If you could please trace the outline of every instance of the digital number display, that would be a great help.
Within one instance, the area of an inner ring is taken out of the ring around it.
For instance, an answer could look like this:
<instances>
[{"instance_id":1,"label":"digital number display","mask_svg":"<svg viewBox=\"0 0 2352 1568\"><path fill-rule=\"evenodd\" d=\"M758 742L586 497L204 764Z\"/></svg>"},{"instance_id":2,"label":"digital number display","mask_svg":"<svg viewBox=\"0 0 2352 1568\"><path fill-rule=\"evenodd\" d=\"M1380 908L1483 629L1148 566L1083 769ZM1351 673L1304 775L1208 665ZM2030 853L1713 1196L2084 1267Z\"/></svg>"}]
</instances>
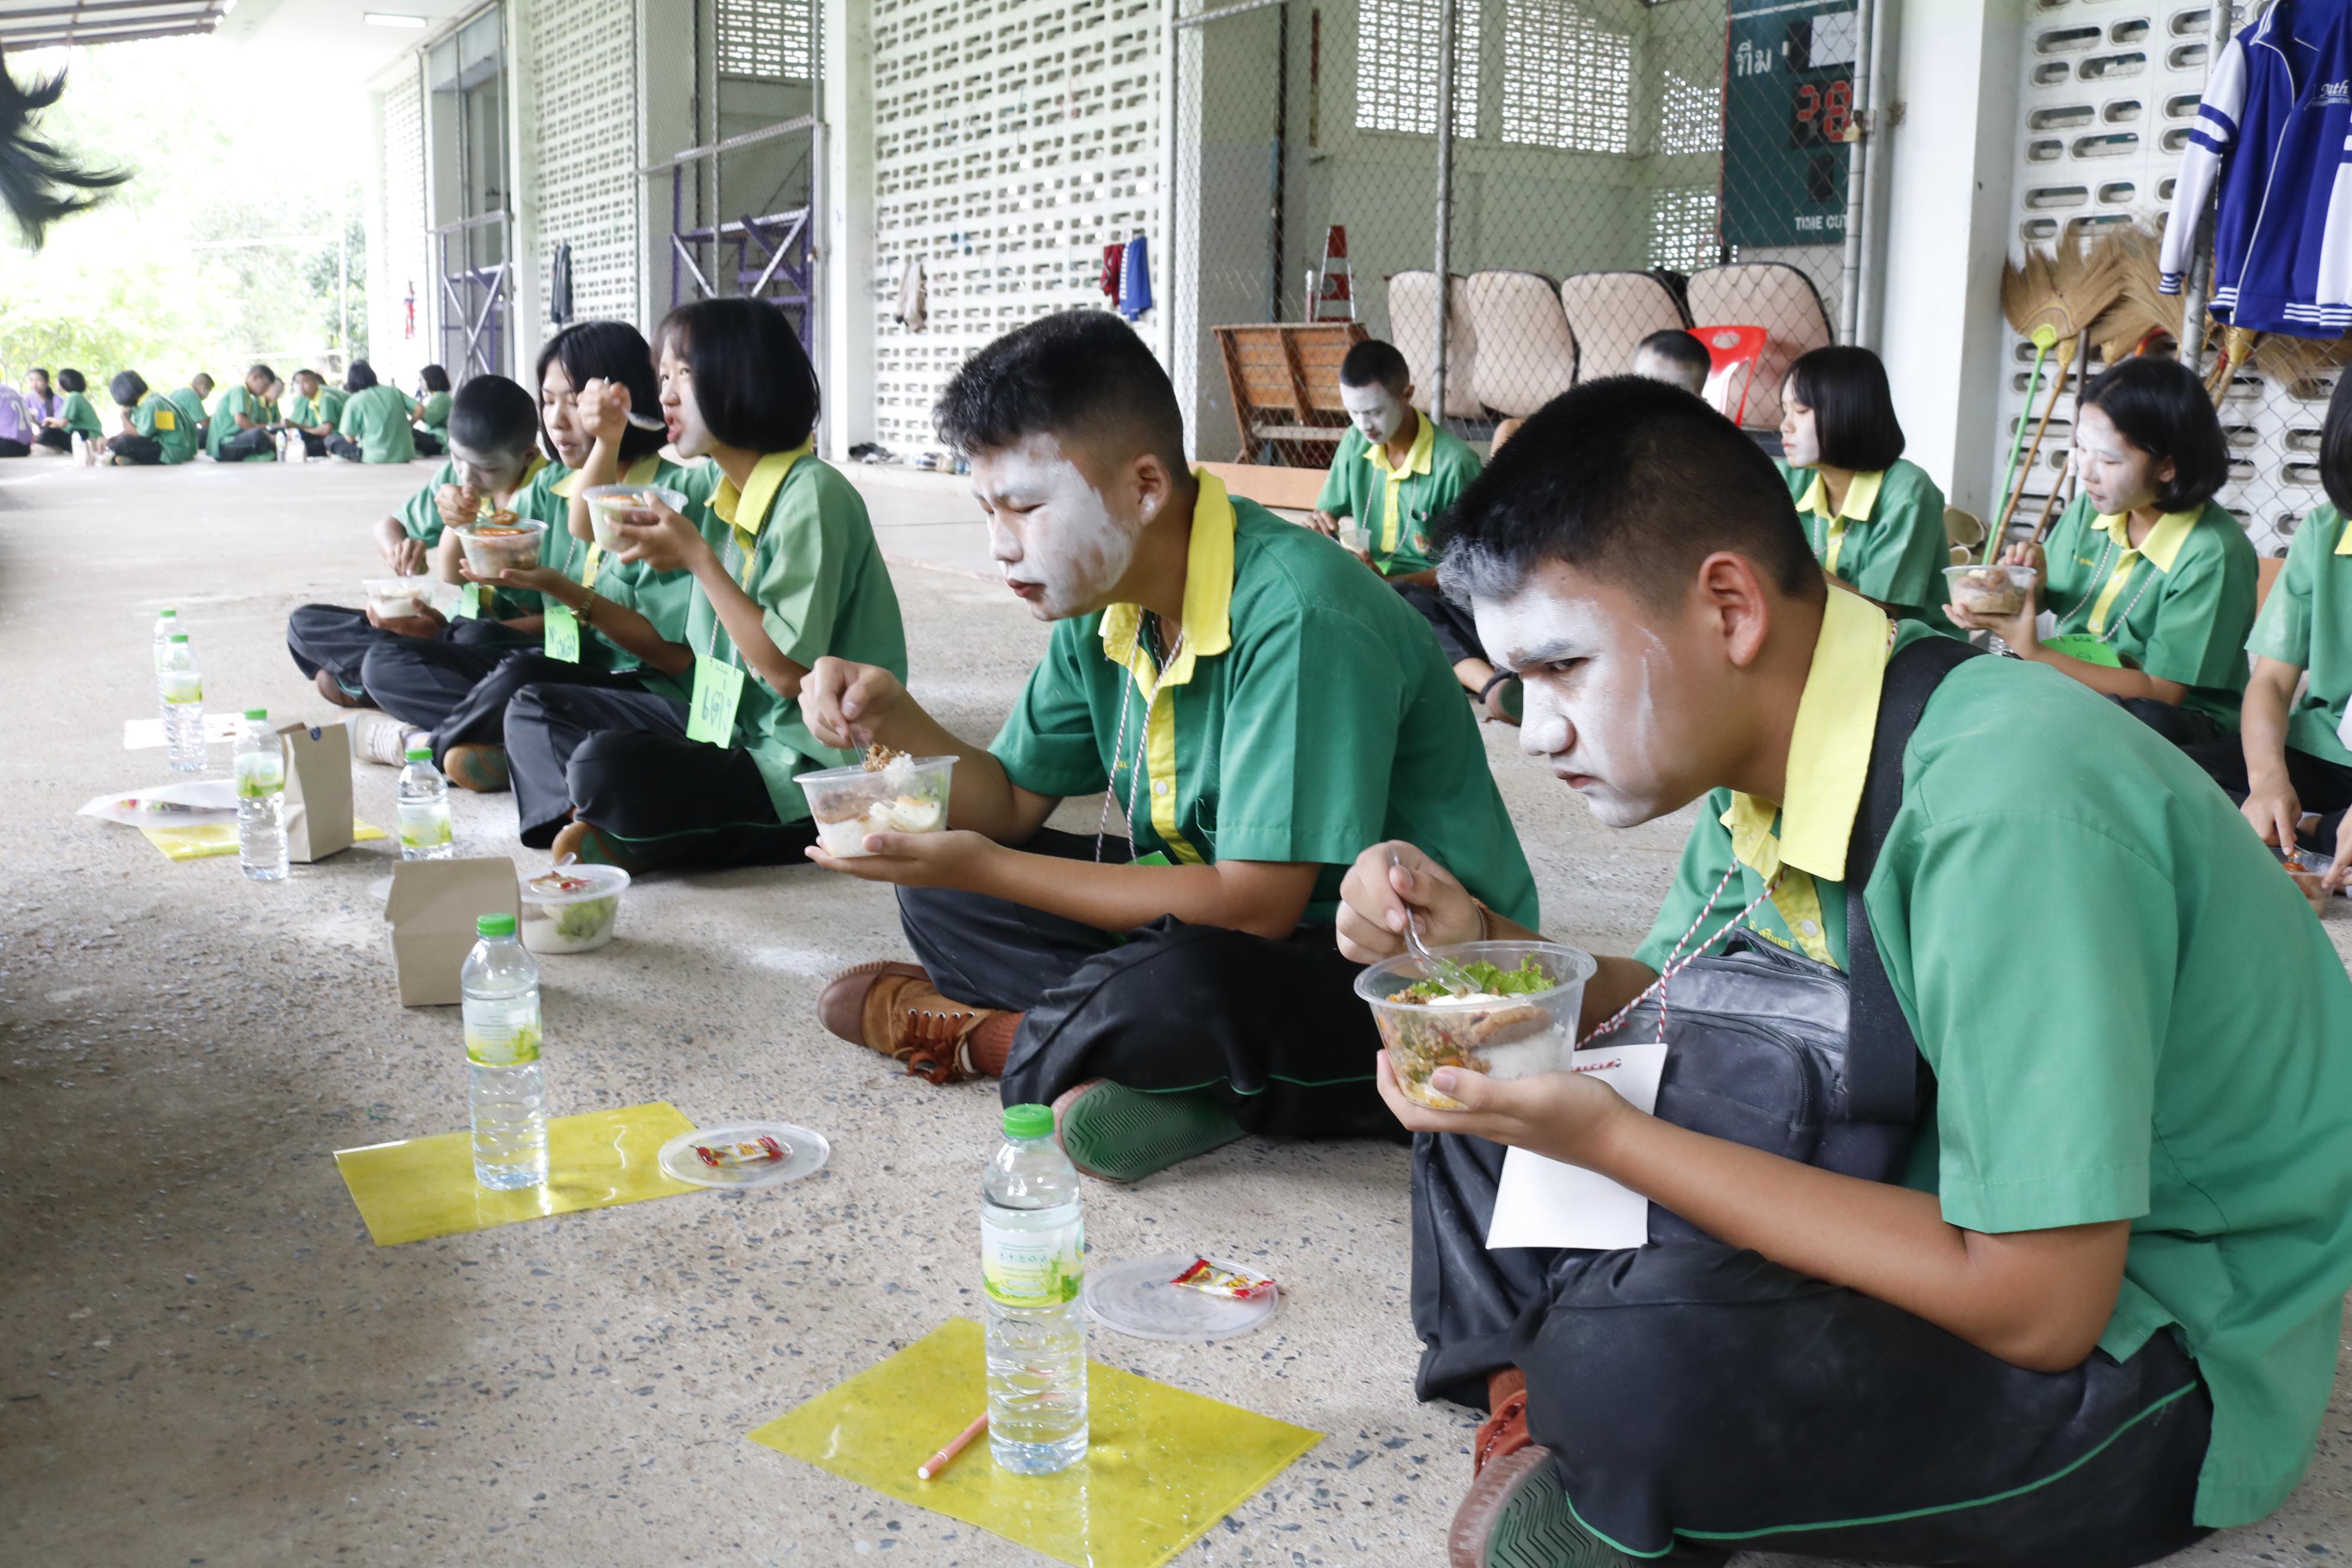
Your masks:
<instances>
[{"instance_id":1,"label":"digital number display","mask_svg":"<svg viewBox=\"0 0 2352 1568\"><path fill-rule=\"evenodd\" d=\"M1843 143L1853 118L1852 81L1843 78L1822 82L1803 82L1795 86L1791 107L1790 146L1802 149Z\"/></svg>"}]
</instances>

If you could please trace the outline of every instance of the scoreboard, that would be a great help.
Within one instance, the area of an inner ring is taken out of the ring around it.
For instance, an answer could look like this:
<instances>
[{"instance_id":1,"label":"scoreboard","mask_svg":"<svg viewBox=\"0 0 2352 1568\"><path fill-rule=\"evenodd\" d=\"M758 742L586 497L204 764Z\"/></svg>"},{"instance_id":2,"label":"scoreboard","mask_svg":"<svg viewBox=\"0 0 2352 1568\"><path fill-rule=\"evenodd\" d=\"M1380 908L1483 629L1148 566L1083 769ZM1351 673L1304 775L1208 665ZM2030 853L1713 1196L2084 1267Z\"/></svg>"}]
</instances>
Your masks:
<instances>
[{"instance_id":1,"label":"scoreboard","mask_svg":"<svg viewBox=\"0 0 2352 1568\"><path fill-rule=\"evenodd\" d=\"M1735 247L1843 243L1850 144L1845 140L1856 111L1853 85L1857 37L1854 0L1730 0L1726 35L1724 153L1721 177L1722 239Z\"/></svg>"}]
</instances>

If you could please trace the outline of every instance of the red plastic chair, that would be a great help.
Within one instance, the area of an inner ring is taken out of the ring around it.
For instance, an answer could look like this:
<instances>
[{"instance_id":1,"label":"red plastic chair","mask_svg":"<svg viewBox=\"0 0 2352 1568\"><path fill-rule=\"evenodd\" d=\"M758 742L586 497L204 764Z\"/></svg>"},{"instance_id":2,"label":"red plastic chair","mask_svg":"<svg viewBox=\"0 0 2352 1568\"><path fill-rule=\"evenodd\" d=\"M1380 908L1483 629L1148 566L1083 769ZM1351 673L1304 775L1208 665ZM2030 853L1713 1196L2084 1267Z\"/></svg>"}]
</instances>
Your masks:
<instances>
[{"instance_id":1,"label":"red plastic chair","mask_svg":"<svg viewBox=\"0 0 2352 1568\"><path fill-rule=\"evenodd\" d=\"M1769 336L1762 326L1727 324L1690 328L1706 350L1712 365L1704 395L1708 402L1738 424L1743 424L1749 393ZM1727 405L1733 375L1744 367L1746 374L1739 379L1739 396L1736 409Z\"/></svg>"}]
</instances>

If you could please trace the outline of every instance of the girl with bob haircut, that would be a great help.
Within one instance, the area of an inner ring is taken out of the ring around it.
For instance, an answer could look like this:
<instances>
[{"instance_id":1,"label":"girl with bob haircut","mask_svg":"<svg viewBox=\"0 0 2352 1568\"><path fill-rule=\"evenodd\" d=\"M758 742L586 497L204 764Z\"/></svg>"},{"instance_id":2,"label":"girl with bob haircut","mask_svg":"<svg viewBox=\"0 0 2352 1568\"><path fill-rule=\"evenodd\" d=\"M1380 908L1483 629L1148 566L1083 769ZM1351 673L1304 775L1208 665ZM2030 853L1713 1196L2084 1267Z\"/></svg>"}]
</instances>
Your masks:
<instances>
[{"instance_id":1,"label":"girl with bob haircut","mask_svg":"<svg viewBox=\"0 0 2352 1568\"><path fill-rule=\"evenodd\" d=\"M366 655L362 681L373 699L432 748L436 763L453 784L479 792L503 791L511 782L504 739L507 709L525 686L569 684L642 691L642 668L649 658L690 668L690 653L683 647L685 607L693 585L687 573L659 574L623 563L594 542L582 489L594 481L580 470L591 461L593 441L577 416L583 387L624 384L654 406L658 398L648 346L634 327L615 321L587 321L565 328L545 345L537 363L536 439L549 461L533 463L514 510L549 521L538 565L481 578L457 556L457 576L496 593L499 605L537 611L529 622L539 647L407 638L380 642ZM624 426L617 448L630 483L672 489L694 503L707 500L718 479L708 464L683 466L661 459L662 433Z\"/></svg>"},{"instance_id":2,"label":"girl with bob haircut","mask_svg":"<svg viewBox=\"0 0 2352 1568\"><path fill-rule=\"evenodd\" d=\"M1793 363L1782 390L1781 470L1816 558L1829 576L1879 604L1890 615L1950 629L1940 612L1947 552L1944 493L1918 466L1900 459L1906 444L1883 363L1873 352L1859 347L1832 346L1811 351Z\"/></svg>"},{"instance_id":3,"label":"girl with bob haircut","mask_svg":"<svg viewBox=\"0 0 2352 1568\"><path fill-rule=\"evenodd\" d=\"M798 774L856 761L814 739L798 708L801 683L817 658L829 655L883 665L903 679L907 655L899 608L861 499L841 474L814 457L810 440L820 402L815 374L786 317L768 302L739 297L699 300L674 310L657 329L658 405L671 447L683 458L709 458L709 489L678 510L654 493L607 526L626 542L619 558L637 574L598 588L592 624L643 657L642 689L551 683L525 685L509 703L504 730L523 844L632 868L794 863L816 837ZM623 480L630 412L646 407L642 380L593 377L578 393L577 420L593 441L581 485ZM670 595L677 574L688 581L681 612ZM573 531L589 521L575 502Z\"/></svg>"},{"instance_id":4,"label":"girl with bob haircut","mask_svg":"<svg viewBox=\"0 0 2352 1568\"><path fill-rule=\"evenodd\" d=\"M2087 384L2077 399L2073 455L2083 490L2056 522L2046 545L2011 543L2000 559L2036 569L2038 579L2019 613L2001 617L1945 606L1956 625L1993 631L2016 656L2050 666L2117 701L2178 745L2195 746L2233 733L2247 675L2243 648L2255 615L2258 557L2239 523L2211 500L2228 476L2225 438L2198 376L2177 362L2142 357L2125 361ZM2038 636L2036 616L2045 608L2055 616L2053 638Z\"/></svg>"},{"instance_id":5,"label":"girl with bob haircut","mask_svg":"<svg viewBox=\"0 0 2352 1568\"><path fill-rule=\"evenodd\" d=\"M2246 649L2254 658L2241 709L2241 735L2193 748L2190 752L2242 805L2245 816L2263 841L2284 850L2302 845L2331 858L2322 886L2339 892L2352 886L2352 836L2343 829L2352 804L2352 374L2339 374L2321 433L2318 469L2328 501L2306 513L2294 531L2283 569L2264 599Z\"/></svg>"},{"instance_id":6,"label":"girl with bob haircut","mask_svg":"<svg viewBox=\"0 0 2352 1568\"><path fill-rule=\"evenodd\" d=\"M72 436L82 435L86 444L96 444L103 440L103 427L96 409L87 395L87 380L79 370L70 367L59 369L55 383L63 398L58 414L44 418L35 438L37 445L60 452L70 450Z\"/></svg>"}]
</instances>

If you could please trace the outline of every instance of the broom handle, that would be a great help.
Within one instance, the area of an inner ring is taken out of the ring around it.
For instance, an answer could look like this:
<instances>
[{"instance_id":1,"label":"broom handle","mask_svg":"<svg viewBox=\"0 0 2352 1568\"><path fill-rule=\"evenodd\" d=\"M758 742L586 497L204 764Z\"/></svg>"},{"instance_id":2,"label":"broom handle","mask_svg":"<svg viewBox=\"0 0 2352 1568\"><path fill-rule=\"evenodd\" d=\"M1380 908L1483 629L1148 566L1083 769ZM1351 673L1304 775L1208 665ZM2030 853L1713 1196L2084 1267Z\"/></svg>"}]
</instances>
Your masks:
<instances>
[{"instance_id":1,"label":"broom handle","mask_svg":"<svg viewBox=\"0 0 2352 1568\"><path fill-rule=\"evenodd\" d=\"M2036 546L2043 542L2053 524L2061 489L2066 488L2070 503L2078 479L2077 472L2071 460L2060 483L2053 484L2037 518L2032 538ZM2091 334L2087 329L2082 333L2078 348L2079 363L2077 390L2079 410L2081 387L2088 379L2091 353ZM2060 387L2063 385L2063 372L2060 378Z\"/></svg>"},{"instance_id":2,"label":"broom handle","mask_svg":"<svg viewBox=\"0 0 2352 1568\"><path fill-rule=\"evenodd\" d=\"M2011 508L2010 500L2025 437L2025 421L2021 418L2013 439L2003 482L2001 516L2005 519ZM2029 411L2040 387L2042 370L2050 347L2045 343L2038 348L2024 401L2024 405ZM1996 527L1987 531L1982 564L1992 565L2003 535L2003 529Z\"/></svg>"},{"instance_id":3,"label":"broom handle","mask_svg":"<svg viewBox=\"0 0 2352 1568\"><path fill-rule=\"evenodd\" d=\"M2058 345L2056 372L2023 463L2024 469L2029 473L2035 465L2057 402L2063 392L2068 368L2074 357L2075 340L2068 337ZM2000 532L2004 539L2023 494L2021 484L2011 490L2000 522Z\"/></svg>"}]
</instances>

